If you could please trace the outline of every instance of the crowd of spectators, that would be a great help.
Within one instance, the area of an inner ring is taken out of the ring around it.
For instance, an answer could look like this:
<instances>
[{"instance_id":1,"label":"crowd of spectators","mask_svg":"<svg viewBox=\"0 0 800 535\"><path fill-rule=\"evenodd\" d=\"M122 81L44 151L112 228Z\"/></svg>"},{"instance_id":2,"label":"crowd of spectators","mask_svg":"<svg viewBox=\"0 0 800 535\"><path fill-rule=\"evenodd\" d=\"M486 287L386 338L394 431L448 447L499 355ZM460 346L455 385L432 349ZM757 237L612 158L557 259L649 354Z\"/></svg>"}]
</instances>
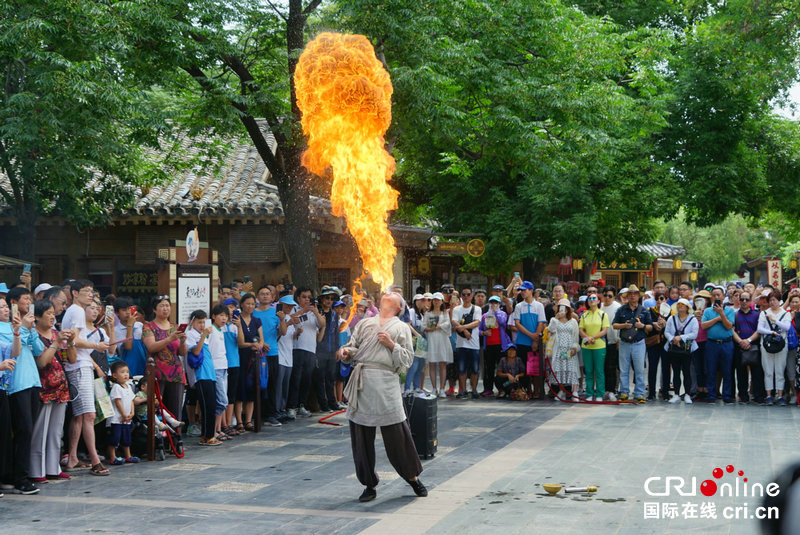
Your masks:
<instances>
[{"instance_id":1,"label":"crowd of spectators","mask_svg":"<svg viewBox=\"0 0 800 535\"><path fill-rule=\"evenodd\" d=\"M315 413L329 413L347 408L343 391L351 368L335 358L359 320L377 314L377 295L348 295L330 284L318 290L279 284L256 288L242 281L222 285L210 311L195 310L185 325L172 323L173 304L168 295L156 295L144 309L125 296L100 296L89 280L67 279L58 286L42 283L32 289L29 273L16 286L0 286L0 490L33 495L49 480L68 479L79 469L100 477L110 475L108 466L140 462L131 445L140 423L153 416L158 432L197 438L199 445L217 447L263 425L277 428ZM400 311L415 337L415 358L405 377L405 394L461 399L554 400L600 403L695 402L754 403L783 406L797 403L799 290L783 294L767 285L708 286L697 290L688 282L669 288L661 280L645 293L633 285L623 288L589 286L579 294L567 295L562 284L543 291L515 276L508 286L497 285L488 290L445 285L433 294L420 289ZM146 374L152 373L156 392L148 392ZM149 398L158 406L155 415L147 411Z\"/></svg>"}]
</instances>

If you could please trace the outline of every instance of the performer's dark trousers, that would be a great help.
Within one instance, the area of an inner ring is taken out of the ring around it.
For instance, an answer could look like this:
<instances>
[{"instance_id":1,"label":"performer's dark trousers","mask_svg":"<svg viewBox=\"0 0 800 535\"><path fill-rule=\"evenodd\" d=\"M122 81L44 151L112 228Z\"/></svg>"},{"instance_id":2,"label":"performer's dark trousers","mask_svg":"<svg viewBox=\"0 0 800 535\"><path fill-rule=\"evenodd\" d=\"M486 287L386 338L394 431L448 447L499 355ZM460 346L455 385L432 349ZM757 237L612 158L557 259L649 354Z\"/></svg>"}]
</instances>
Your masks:
<instances>
[{"instance_id":1,"label":"performer's dark trousers","mask_svg":"<svg viewBox=\"0 0 800 535\"><path fill-rule=\"evenodd\" d=\"M386 426L381 426L381 432L388 459L397 472L404 480L409 481L416 477L423 471L407 420L403 422ZM357 478L366 487L375 488L380 479L375 471L375 464L376 460L374 447L376 428L360 425L350 421L351 443Z\"/></svg>"}]
</instances>

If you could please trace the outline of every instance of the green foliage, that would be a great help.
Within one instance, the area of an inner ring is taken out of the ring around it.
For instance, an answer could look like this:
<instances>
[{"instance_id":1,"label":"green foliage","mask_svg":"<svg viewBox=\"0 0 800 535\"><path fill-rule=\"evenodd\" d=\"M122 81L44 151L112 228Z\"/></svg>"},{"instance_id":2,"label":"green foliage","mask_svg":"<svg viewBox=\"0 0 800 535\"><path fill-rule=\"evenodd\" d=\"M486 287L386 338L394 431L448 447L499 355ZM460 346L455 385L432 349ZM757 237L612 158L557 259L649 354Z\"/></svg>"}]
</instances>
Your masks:
<instances>
[{"instance_id":1,"label":"green foliage","mask_svg":"<svg viewBox=\"0 0 800 535\"><path fill-rule=\"evenodd\" d=\"M126 46L113 5L88 1L30 0L25 2L9 1L0 3L0 65L5 83L0 93L0 169L5 176L0 182L2 201L12 207L23 222L33 222L38 213L57 213L83 225L105 221L113 208L126 206L133 202L136 187L162 179L166 170L163 161L146 152L147 148L160 148L160 139L169 141L168 114L155 105L149 94L131 81L122 70L114 54Z\"/></svg>"},{"instance_id":2,"label":"green foliage","mask_svg":"<svg viewBox=\"0 0 800 535\"><path fill-rule=\"evenodd\" d=\"M348 28L371 36L385 55L395 88L394 121L391 133L399 163L399 180L405 183L404 196L428 205L431 215L444 229L486 233L487 253L473 265L489 273L501 272L523 259L570 255L606 259L629 253L638 245L653 238L656 229L646 214L666 209L671 205L664 191L672 179L663 167L650 159L654 133L666 126L667 88L658 66L668 52L669 36L662 31L645 29L624 32L609 21L590 16L553 0L532 3L471 1L412 3L361 0L340 2Z\"/></svg>"},{"instance_id":3,"label":"green foliage","mask_svg":"<svg viewBox=\"0 0 800 535\"><path fill-rule=\"evenodd\" d=\"M702 227L688 221L686 215L681 211L676 217L661 223L660 240L684 247L686 251L685 259L704 262L704 268L699 272L700 277L713 281L730 280L739 270L743 262L767 256L783 259L785 266L796 251L800 251L800 241L791 226L783 225L775 220L775 215L758 220L749 220L739 215L731 215L715 225Z\"/></svg>"},{"instance_id":4,"label":"green foliage","mask_svg":"<svg viewBox=\"0 0 800 535\"><path fill-rule=\"evenodd\" d=\"M800 14L798 2L753 2L749 0L735 0L715 6L704 18L685 28L685 35L677 45L671 66L676 96L662 146L665 155L672 163L681 188L690 220L709 225L719 221L729 214L740 214L758 218L765 209L786 209L781 194L781 185L796 191L799 185L795 155L799 137L796 126L772 115L773 101L782 96L797 76L797 61L800 43Z\"/></svg>"}]
</instances>

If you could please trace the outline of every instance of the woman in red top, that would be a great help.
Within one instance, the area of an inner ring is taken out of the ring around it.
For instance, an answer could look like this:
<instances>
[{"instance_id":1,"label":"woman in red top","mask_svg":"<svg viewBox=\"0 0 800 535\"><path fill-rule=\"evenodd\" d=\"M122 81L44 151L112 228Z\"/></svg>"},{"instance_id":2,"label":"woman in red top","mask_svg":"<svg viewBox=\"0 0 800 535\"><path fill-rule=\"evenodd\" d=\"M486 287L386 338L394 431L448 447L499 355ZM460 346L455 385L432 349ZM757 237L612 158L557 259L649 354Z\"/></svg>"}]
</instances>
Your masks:
<instances>
[{"instance_id":1,"label":"woman in red top","mask_svg":"<svg viewBox=\"0 0 800 535\"><path fill-rule=\"evenodd\" d=\"M177 419L181 413L184 391L186 381L181 357L186 355L187 351L185 343L186 337L185 333L177 331L177 327L170 322L171 303L167 295L156 296L152 303L156 318L143 326L142 340L149 354L154 358L156 365L156 377L164 405Z\"/></svg>"},{"instance_id":2,"label":"woman in red top","mask_svg":"<svg viewBox=\"0 0 800 535\"><path fill-rule=\"evenodd\" d=\"M61 362L67 360L73 364L78 360L74 344L74 332L70 330L59 333L54 327L56 319L54 308L51 300L43 299L34 303L34 314L36 318L36 330L46 349L36 358L41 384L40 398L43 404L34 426L31 443L31 451L29 472L31 481L38 483L45 482L49 479L70 479L70 476L62 472L59 462L62 437L67 403L70 399L69 389L65 372Z\"/></svg>"}]
</instances>

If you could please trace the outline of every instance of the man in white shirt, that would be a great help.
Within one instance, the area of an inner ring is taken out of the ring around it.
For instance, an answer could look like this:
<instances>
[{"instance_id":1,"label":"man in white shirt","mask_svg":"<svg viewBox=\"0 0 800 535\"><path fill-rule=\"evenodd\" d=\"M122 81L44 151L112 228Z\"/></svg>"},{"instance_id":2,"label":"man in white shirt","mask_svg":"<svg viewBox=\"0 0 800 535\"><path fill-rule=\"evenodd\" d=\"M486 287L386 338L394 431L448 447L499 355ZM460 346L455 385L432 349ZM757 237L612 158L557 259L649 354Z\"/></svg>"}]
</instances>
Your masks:
<instances>
[{"instance_id":1,"label":"man in white shirt","mask_svg":"<svg viewBox=\"0 0 800 535\"><path fill-rule=\"evenodd\" d=\"M480 359L479 355L480 345L479 328L481 317L481 308L472 304L472 292L471 288L464 288L461 293L462 304L454 308L452 314L452 325L457 335L456 342L456 354L459 371L459 392L456 398L465 398L469 395L466 389L466 382L467 370L470 370L470 381L473 399L479 399L477 387Z\"/></svg>"},{"instance_id":2,"label":"man in white shirt","mask_svg":"<svg viewBox=\"0 0 800 535\"><path fill-rule=\"evenodd\" d=\"M606 393L603 399L610 401L616 401L616 397L614 393L617 389L617 378L619 363L619 331L609 327L606 337L607 341L606 346L606 356L604 368L605 380L605 389ZM604 287L602 291L602 300L601 309L609 317L609 321L613 320L618 309L622 306L620 302L616 300L616 288L610 285Z\"/></svg>"},{"instance_id":3,"label":"man in white shirt","mask_svg":"<svg viewBox=\"0 0 800 535\"><path fill-rule=\"evenodd\" d=\"M287 416L291 419L297 415L304 416L312 415L304 406L310 390L313 371L316 366L316 354L317 342L321 340L326 325L325 318L320 314L316 305L312 304L312 289L300 287L295 291L295 299L298 304L292 315L296 315L301 320L295 327L295 337L293 353L293 363L287 407Z\"/></svg>"},{"instance_id":4,"label":"man in white shirt","mask_svg":"<svg viewBox=\"0 0 800 535\"><path fill-rule=\"evenodd\" d=\"M78 441L82 435L89 455L93 473L100 475L108 475L108 471L99 460L95 447L94 421L95 417L94 400L94 362L91 357L92 351L96 350L104 352L108 351L110 345L106 342L92 342L88 340L91 326L86 324L86 309L93 301L94 291L93 282L86 280L75 280L71 284L72 303L62 319L62 331L72 329L75 333L74 343L76 347L77 359L75 363L64 362L64 368L72 389L77 389L77 394L71 402L73 417L70 423L68 441L69 458L67 468L74 468L79 462L77 455Z\"/></svg>"}]
</instances>

